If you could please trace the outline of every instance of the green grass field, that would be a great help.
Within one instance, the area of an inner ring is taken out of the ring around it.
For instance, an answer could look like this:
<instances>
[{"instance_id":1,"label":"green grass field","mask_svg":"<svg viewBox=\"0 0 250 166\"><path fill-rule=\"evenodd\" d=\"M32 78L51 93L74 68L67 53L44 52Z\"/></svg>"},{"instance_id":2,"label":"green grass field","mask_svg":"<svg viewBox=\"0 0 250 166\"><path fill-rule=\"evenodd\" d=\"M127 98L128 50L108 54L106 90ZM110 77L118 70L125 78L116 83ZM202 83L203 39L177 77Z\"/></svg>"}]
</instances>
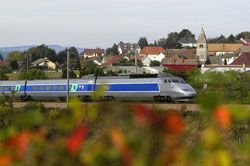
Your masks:
<instances>
[{"instance_id":1,"label":"green grass field","mask_svg":"<svg viewBox=\"0 0 250 166\"><path fill-rule=\"evenodd\" d=\"M62 72L45 72L45 73L48 77L50 79L60 79L62 75ZM15 73L10 73L6 75L9 77L9 80L18 80L18 76L19 72Z\"/></svg>"}]
</instances>

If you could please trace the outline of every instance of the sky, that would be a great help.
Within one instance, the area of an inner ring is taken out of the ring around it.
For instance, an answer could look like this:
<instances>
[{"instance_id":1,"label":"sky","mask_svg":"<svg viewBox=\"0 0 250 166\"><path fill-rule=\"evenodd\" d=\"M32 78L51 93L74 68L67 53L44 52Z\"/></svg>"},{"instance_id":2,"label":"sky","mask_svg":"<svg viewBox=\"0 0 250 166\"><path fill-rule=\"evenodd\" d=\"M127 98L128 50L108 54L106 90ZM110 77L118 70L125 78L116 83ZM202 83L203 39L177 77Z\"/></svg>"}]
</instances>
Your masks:
<instances>
[{"instance_id":1,"label":"sky","mask_svg":"<svg viewBox=\"0 0 250 166\"><path fill-rule=\"evenodd\" d=\"M249 20L250 12L249 8L250 4L250 0L0 0L0 47L25 45L48 44L56 44L64 46L73 46L85 48L93 48L98 47L107 48L120 41L129 42L137 42L140 37L146 37L150 43L163 37L167 37L168 33L177 31L178 32L185 28L190 30L198 37L201 27L203 27L208 38L219 36L221 34L227 35L232 34L236 34L243 31L250 31L250 22Z\"/></svg>"}]
</instances>

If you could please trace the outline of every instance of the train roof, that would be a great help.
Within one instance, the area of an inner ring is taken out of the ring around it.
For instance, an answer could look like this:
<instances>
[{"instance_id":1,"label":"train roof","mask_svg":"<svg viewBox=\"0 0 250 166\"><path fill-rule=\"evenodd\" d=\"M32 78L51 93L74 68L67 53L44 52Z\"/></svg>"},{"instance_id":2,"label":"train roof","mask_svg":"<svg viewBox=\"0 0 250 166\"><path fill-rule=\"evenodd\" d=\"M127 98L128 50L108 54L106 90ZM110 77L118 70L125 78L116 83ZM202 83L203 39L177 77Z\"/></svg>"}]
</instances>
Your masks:
<instances>
[{"instance_id":1,"label":"train roof","mask_svg":"<svg viewBox=\"0 0 250 166\"><path fill-rule=\"evenodd\" d=\"M106 76L97 76L100 79L100 78L107 79L107 78L112 79L135 79L150 78L159 78L174 77L172 74L118 74L120 75ZM96 76L97 75L91 74L93 75L87 75L82 77L82 79L90 79L96 77Z\"/></svg>"}]
</instances>

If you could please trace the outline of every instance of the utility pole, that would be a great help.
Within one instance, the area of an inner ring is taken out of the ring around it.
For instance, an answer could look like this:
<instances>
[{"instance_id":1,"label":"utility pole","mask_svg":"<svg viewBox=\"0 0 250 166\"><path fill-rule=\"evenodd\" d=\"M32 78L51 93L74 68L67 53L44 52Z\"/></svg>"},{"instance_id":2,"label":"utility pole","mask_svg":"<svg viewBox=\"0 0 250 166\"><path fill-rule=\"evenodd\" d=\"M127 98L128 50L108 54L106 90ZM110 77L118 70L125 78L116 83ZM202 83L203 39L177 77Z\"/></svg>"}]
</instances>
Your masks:
<instances>
[{"instance_id":1,"label":"utility pole","mask_svg":"<svg viewBox=\"0 0 250 166\"><path fill-rule=\"evenodd\" d=\"M70 57L70 55L68 49L67 51L67 108L69 108L69 87L70 89L69 80L69 69L70 71L69 65L70 61L69 63Z\"/></svg>"},{"instance_id":2,"label":"utility pole","mask_svg":"<svg viewBox=\"0 0 250 166\"><path fill-rule=\"evenodd\" d=\"M138 63L137 65L138 61L137 63L137 57L138 53L136 49L135 52L135 72L137 75L137 69Z\"/></svg>"},{"instance_id":3,"label":"utility pole","mask_svg":"<svg viewBox=\"0 0 250 166\"><path fill-rule=\"evenodd\" d=\"M27 53L26 58L26 72L28 72L28 58L29 58Z\"/></svg>"}]
</instances>

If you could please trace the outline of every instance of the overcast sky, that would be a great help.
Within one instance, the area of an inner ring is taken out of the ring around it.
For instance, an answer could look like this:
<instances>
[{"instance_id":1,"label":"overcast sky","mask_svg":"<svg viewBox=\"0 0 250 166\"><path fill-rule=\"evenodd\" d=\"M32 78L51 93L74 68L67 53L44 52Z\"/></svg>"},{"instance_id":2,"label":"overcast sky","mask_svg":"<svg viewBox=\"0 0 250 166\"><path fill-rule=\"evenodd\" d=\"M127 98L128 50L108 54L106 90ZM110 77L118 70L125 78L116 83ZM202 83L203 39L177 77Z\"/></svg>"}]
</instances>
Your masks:
<instances>
[{"instance_id":1,"label":"overcast sky","mask_svg":"<svg viewBox=\"0 0 250 166\"><path fill-rule=\"evenodd\" d=\"M57 44L65 46L74 46L86 48L89 47L108 47L120 41L129 42L137 42L140 36L145 36L151 42L162 37L166 37L168 33L175 31L180 31L184 28L191 30L197 37L202 26L203 26L208 37L214 37L223 34L228 35L232 33L235 34L242 31L250 31L250 23L249 19L250 13L250 0L0 0L0 47L7 46L11 46L37 44Z\"/></svg>"}]
</instances>

